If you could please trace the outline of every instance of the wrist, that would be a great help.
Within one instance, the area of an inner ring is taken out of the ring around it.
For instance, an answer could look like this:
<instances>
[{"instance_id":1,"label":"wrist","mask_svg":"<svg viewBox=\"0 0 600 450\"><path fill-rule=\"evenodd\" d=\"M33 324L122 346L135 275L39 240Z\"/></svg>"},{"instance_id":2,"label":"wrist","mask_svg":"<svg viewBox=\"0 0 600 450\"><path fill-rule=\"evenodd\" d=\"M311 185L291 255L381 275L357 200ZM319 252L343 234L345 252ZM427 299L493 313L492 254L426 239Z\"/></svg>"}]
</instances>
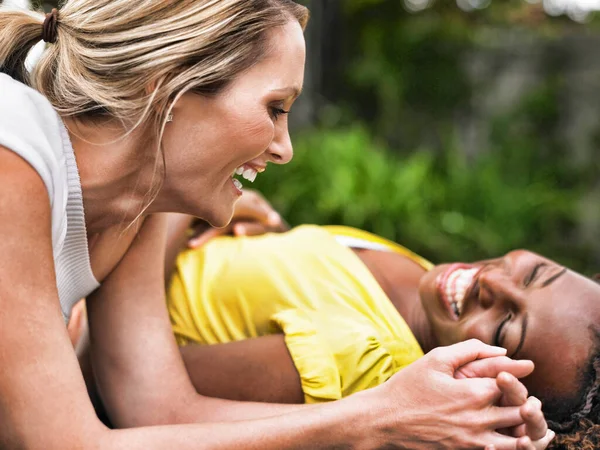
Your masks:
<instances>
[{"instance_id":1,"label":"wrist","mask_svg":"<svg viewBox=\"0 0 600 450\"><path fill-rule=\"evenodd\" d=\"M352 402L348 409L351 411L350 418L347 422L348 432L355 440L356 444L353 448L364 450L372 450L386 448L408 448L404 444L412 441L404 433L402 408L398 408L398 403L391 404L389 395L380 386L353 395L344 401Z\"/></svg>"}]
</instances>

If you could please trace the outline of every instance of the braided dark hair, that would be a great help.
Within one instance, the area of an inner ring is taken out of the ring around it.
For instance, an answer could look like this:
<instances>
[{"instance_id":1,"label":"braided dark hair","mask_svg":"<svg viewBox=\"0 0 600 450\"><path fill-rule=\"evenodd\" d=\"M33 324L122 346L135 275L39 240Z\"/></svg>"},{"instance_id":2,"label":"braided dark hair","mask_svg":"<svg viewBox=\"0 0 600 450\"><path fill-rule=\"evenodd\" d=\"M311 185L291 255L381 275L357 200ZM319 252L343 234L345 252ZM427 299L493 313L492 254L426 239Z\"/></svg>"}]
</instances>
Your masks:
<instances>
[{"instance_id":1,"label":"braided dark hair","mask_svg":"<svg viewBox=\"0 0 600 450\"><path fill-rule=\"evenodd\" d=\"M546 402L545 413L550 428L556 432L556 437L549 448L555 450L596 450L600 448L600 331L594 330L595 339L598 344L591 354L588 364L582 374L579 392L569 400L551 400Z\"/></svg>"}]
</instances>

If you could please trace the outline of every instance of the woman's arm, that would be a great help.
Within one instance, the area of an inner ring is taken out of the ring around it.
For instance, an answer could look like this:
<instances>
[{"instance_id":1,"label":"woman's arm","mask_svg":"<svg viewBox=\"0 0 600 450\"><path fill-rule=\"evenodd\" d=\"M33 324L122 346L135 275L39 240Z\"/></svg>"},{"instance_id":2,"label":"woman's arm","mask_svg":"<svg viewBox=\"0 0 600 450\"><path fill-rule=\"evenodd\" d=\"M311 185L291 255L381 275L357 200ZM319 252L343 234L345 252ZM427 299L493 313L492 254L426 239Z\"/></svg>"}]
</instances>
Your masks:
<instances>
[{"instance_id":1,"label":"woman's arm","mask_svg":"<svg viewBox=\"0 0 600 450\"><path fill-rule=\"evenodd\" d=\"M235 420L271 416L295 410L299 406L256 403L244 403L199 396L191 383L174 339L164 299L163 270L166 225L164 215L155 215L147 218L130 248L117 267L98 290L88 298L88 313L90 328L91 351L98 389L111 421L119 427L129 427L176 423L190 423L206 421Z\"/></svg>"},{"instance_id":2,"label":"woman's arm","mask_svg":"<svg viewBox=\"0 0 600 450\"><path fill-rule=\"evenodd\" d=\"M0 324L0 448L57 448L66 443L74 447L82 447L84 432L93 436L103 429L95 418L60 309L52 254L50 204L46 188L38 174L22 158L0 146Z\"/></svg>"},{"instance_id":3,"label":"woman's arm","mask_svg":"<svg viewBox=\"0 0 600 450\"><path fill-rule=\"evenodd\" d=\"M50 204L45 186L36 172L15 153L0 147L0 237L0 422L0 448L38 449L93 448L106 449L160 449L177 447L181 450L203 448L262 448L267 449L298 448L308 437L306 428L298 428L299 423L315 430L315 441L331 426L333 435L340 434L332 441L348 441L336 427L343 427L341 412L336 408L294 418L281 418L237 424L219 424L161 427L119 431L108 431L95 416L60 310L52 254ZM159 373L170 379L178 374L160 370L163 360L149 357L150 369L141 373ZM144 347L144 336L152 336L153 329L132 327L134 331L143 331L136 341L152 355L153 346ZM156 379L146 397L153 397L153 392L161 393L162 384L170 392L168 379ZM159 414L163 406L160 402L151 404ZM110 336L112 329L103 329L100 334ZM121 368L117 359L107 362ZM132 387L125 382L116 388ZM124 330L124 336L130 336L130 330ZM145 323L152 326L154 317ZM120 391L126 398L131 398L126 392ZM173 351L181 361L176 347ZM171 411L166 403L163 409ZM356 410L357 418L363 414Z\"/></svg>"},{"instance_id":4,"label":"woman's arm","mask_svg":"<svg viewBox=\"0 0 600 450\"><path fill-rule=\"evenodd\" d=\"M516 439L496 436L491 430L518 424L521 419L517 408L494 408L480 386L453 378L454 367L494 352L482 344L458 347L446 357L440 354L424 358L385 385L328 405L306 406L292 414L246 422L154 427L114 431L107 430L95 416L60 310L52 257L50 208L45 186L31 167L12 152L0 147L0 324L0 448L62 450L66 448L148 450L174 448L181 450L204 448L277 450L343 448L359 447L365 449L390 448L390 444L419 449L433 449L444 436L453 449L478 447L475 443L496 444L496 450L516 450ZM176 408L186 409L188 404L203 403L207 421L215 403L197 395L188 379L171 334L166 314L150 308L150 316L138 315L146 309L139 306L153 290L139 285L132 292L123 271L118 269L111 276L112 281L96 300L109 300L108 312L98 303L92 309L115 320L106 322L107 328L99 329L103 321L92 318L94 350L100 352L103 395L120 421L132 424L181 418ZM138 249L125 257L123 268L146 267L144 233L157 231L151 221L134 246ZM149 261L150 275L158 278L153 283L162 286L163 259L161 253L158 263ZM228 417L222 400L214 413L223 419ZM461 401L457 411L454 400L443 395L453 391ZM106 348L109 343L125 342L124 350ZM416 404L425 405L424 414L410 414ZM228 402L234 418L239 413L232 402ZM155 332L161 338L171 335L171 340L154 340ZM141 275L133 271L133 281L140 281ZM415 433L419 435L420 445L413 445ZM422 383L419 390L413 388L415 379ZM126 295L120 295L118 288L123 287ZM111 307L116 310L116 317L111 317Z\"/></svg>"},{"instance_id":5,"label":"woman's arm","mask_svg":"<svg viewBox=\"0 0 600 450\"><path fill-rule=\"evenodd\" d=\"M192 382L198 393L209 396L233 400L276 403L304 403L304 396L299 376L282 334L261 337L223 344L211 345L188 345L180 349L187 370Z\"/></svg>"}]
</instances>

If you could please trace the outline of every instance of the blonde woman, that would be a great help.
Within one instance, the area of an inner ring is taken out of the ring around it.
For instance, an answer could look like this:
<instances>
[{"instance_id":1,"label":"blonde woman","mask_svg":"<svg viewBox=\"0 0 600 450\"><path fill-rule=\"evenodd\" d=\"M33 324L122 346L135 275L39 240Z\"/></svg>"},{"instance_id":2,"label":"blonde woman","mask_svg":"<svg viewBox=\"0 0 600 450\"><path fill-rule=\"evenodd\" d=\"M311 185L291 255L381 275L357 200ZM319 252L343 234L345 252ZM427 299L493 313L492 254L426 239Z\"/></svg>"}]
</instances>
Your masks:
<instances>
[{"instance_id":1,"label":"blonde woman","mask_svg":"<svg viewBox=\"0 0 600 450\"><path fill-rule=\"evenodd\" d=\"M288 448L479 448L491 443L499 450L535 448L527 437L518 439L497 433L497 429L525 424L519 402L507 408L495 406L501 396L519 399L523 386L511 375L498 376L503 369L519 375L531 370L530 363L505 359L503 350L473 341L432 353L381 387L329 405L312 407L242 403L208 398L196 394L178 352L164 303L163 258L166 221L160 212L179 212L201 217L220 227L229 222L242 185L231 176L236 172L251 180L270 163L284 164L293 156L285 117L302 87L305 55L303 31L308 15L306 9L288 0L67 0L61 9L48 14L0 11L0 282L0 448L31 449L99 448L103 449ZM95 416L65 326L75 301L87 296L94 371L102 400L114 425L125 430L107 430ZM31 75L24 67L28 51L42 39L49 45ZM454 379L454 371L467 364L472 374L488 378Z\"/></svg>"}]
</instances>

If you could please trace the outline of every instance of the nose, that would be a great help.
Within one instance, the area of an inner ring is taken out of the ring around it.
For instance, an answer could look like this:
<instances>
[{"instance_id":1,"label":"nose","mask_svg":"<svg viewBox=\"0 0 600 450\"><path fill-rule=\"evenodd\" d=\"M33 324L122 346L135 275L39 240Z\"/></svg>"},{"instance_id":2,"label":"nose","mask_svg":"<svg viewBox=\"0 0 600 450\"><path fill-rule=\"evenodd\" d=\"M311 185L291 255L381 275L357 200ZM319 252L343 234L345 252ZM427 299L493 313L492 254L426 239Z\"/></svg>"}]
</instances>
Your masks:
<instances>
[{"instance_id":1,"label":"nose","mask_svg":"<svg viewBox=\"0 0 600 450\"><path fill-rule=\"evenodd\" d=\"M481 272L478 277L479 288L478 297L479 304L485 309L493 308L497 296L498 274L498 268L492 268Z\"/></svg>"},{"instance_id":2,"label":"nose","mask_svg":"<svg viewBox=\"0 0 600 450\"><path fill-rule=\"evenodd\" d=\"M293 148L287 125L285 128L277 132L273 140L267 150L267 153L270 161L276 164L287 164L293 159Z\"/></svg>"},{"instance_id":3,"label":"nose","mask_svg":"<svg viewBox=\"0 0 600 450\"><path fill-rule=\"evenodd\" d=\"M495 267L482 271L478 278L479 286L478 300L482 308L489 309L495 306L505 307L507 303L513 306L517 303L520 303L521 294L510 274L506 272L506 267Z\"/></svg>"}]
</instances>

